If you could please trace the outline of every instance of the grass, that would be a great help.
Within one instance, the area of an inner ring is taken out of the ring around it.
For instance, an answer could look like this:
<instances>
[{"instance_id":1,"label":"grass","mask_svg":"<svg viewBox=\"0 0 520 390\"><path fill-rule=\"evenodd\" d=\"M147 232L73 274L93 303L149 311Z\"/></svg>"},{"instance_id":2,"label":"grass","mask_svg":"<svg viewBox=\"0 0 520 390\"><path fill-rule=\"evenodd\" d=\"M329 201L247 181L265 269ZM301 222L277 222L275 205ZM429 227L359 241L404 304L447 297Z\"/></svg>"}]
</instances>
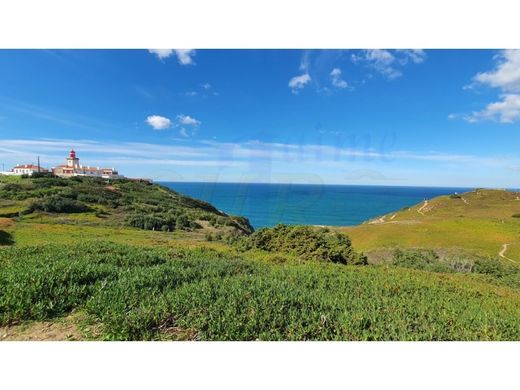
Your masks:
<instances>
[{"instance_id":1,"label":"grass","mask_svg":"<svg viewBox=\"0 0 520 390\"><path fill-rule=\"evenodd\" d=\"M0 191L10 199L0 199L0 327L27 337L44 337L49 323L57 334L72 334L74 338L114 340L488 340L520 340L520 267L504 259L498 261L497 254L503 244L508 242L507 257L520 260L520 220L514 217L520 205L516 194L504 191L481 191L433 199L419 212L422 203L385 216L384 222L341 229L350 236L351 241L332 232L301 227L260 231L247 239L230 236L214 240L234 227L247 230L247 221L215 213L211 205L179 196L161 187L140 183L121 183L108 186L100 181L101 199L81 181L10 179L0 182ZM201 228L162 232L127 226L125 219L128 211L155 212L153 219L141 221L149 225L182 209L193 218L214 215L206 220L196 220ZM387 264L361 266L316 262L314 258L347 258L356 251L370 252L381 249L389 253L400 248L431 248L464 253L464 257L446 258L429 251L402 252ZM58 194L85 203L92 211L77 213L36 212L4 218L2 211L16 212L26 210L34 199L54 197ZM227 245L233 237L247 246ZM309 254L314 261L304 261Z\"/></svg>"},{"instance_id":2,"label":"grass","mask_svg":"<svg viewBox=\"0 0 520 390\"><path fill-rule=\"evenodd\" d=\"M82 312L100 326L99 338L118 340L169 339L233 340L520 340L520 290L487 284L482 278L459 274L439 274L401 268L376 266L365 267L328 264L278 265L244 259L233 254L206 249L153 249L97 242L78 245L52 245L22 248L12 247L0 251L0 325L36 320L43 321L61 318L75 311Z\"/></svg>"},{"instance_id":3,"label":"grass","mask_svg":"<svg viewBox=\"0 0 520 390\"><path fill-rule=\"evenodd\" d=\"M504 243L510 243L506 254L513 259L517 259L520 265L520 219L512 217L520 208L519 193L499 190L480 190L464 194L460 194L460 198L447 196L442 196L428 201L428 206L423 209L424 216L418 212L424 203L384 216L385 223L367 223L354 227L338 229L351 237L353 245L359 250L367 252L379 249L401 247L405 248L458 249L472 252L479 255L492 256L498 258L498 253Z\"/></svg>"}]
</instances>

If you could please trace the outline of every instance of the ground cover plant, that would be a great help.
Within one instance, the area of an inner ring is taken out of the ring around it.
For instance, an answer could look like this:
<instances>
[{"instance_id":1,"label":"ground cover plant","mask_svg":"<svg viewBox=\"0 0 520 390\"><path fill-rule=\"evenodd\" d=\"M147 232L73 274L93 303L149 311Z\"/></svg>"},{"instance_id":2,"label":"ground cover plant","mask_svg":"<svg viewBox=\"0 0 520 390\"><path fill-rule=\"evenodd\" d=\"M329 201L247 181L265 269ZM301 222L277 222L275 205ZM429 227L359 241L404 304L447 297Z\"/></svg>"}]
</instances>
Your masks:
<instances>
[{"instance_id":1,"label":"ground cover plant","mask_svg":"<svg viewBox=\"0 0 520 390\"><path fill-rule=\"evenodd\" d=\"M101 328L98 338L121 340L164 339L231 340L520 340L520 290L491 284L471 274L452 273L435 273L397 267L377 266L362 267L328 263L286 264L282 265L250 260L231 251L225 252L197 248L193 249L139 248L134 246L95 242L78 245L49 245L41 247L7 247L0 250L0 326L12 325L30 320L54 320L74 311L80 311Z\"/></svg>"}]
</instances>

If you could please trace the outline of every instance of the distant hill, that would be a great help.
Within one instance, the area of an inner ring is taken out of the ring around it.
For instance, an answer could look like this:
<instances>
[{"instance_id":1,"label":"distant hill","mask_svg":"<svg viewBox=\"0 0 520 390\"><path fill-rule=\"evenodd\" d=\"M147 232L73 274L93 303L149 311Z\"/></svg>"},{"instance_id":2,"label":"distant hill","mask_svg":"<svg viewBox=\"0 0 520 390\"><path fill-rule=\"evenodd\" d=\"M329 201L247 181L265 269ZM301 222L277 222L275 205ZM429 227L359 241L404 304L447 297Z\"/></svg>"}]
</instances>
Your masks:
<instances>
[{"instance_id":1,"label":"distant hill","mask_svg":"<svg viewBox=\"0 0 520 390\"><path fill-rule=\"evenodd\" d=\"M359 226L339 229L348 234L356 247L366 252L399 247L406 248L429 248L441 250L458 250L520 262L520 193L504 190L478 189L470 192L440 196L370 220ZM500 255L504 245L506 250Z\"/></svg>"}]
</instances>

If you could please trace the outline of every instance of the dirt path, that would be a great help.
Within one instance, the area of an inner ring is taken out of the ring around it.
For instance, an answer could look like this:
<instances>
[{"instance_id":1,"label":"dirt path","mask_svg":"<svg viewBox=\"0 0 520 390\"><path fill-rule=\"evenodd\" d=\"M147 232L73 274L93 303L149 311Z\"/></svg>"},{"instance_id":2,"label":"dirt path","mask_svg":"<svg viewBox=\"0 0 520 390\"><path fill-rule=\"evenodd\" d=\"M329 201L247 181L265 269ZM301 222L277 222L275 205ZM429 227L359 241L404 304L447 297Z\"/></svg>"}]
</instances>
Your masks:
<instances>
[{"instance_id":1,"label":"dirt path","mask_svg":"<svg viewBox=\"0 0 520 390\"><path fill-rule=\"evenodd\" d=\"M393 220L396 216L396 214L393 214L390 219L391 220Z\"/></svg>"},{"instance_id":2,"label":"dirt path","mask_svg":"<svg viewBox=\"0 0 520 390\"><path fill-rule=\"evenodd\" d=\"M423 210L424 209L428 206L428 200L425 200L423 205L417 210L417 212L424 216L426 215L424 213Z\"/></svg>"},{"instance_id":3,"label":"dirt path","mask_svg":"<svg viewBox=\"0 0 520 390\"><path fill-rule=\"evenodd\" d=\"M0 327L0 341L62 341L66 340L71 341L84 339L83 335L79 328L77 323L83 316L78 313L74 313L62 318L56 319L52 321L44 321L40 322L36 321L12 326L6 326ZM98 332L93 326L88 329L93 332Z\"/></svg>"},{"instance_id":4,"label":"dirt path","mask_svg":"<svg viewBox=\"0 0 520 390\"><path fill-rule=\"evenodd\" d=\"M510 261L516 264L517 262L514 260L506 256L505 257L505 252L506 252L509 245L512 245L509 243L505 243L507 244L503 244L499 253L498 252L499 257L501 257Z\"/></svg>"},{"instance_id":5,"label":"dirt path","mask_svg":"<svg viewBox=\"0 0 520 390\"><path fill-rule=\"evenodd\" d=\"M376 224L385 223L385 217L387 216L383 216L375 220L370 221L369 224Z\"/></svg>"},{"instance_id":6,"label":"dirt path","mask_svg":"<svg viewBox=\"0 0 520 390\"><path fill-rule=\"evenodd\" d=\"M462 201L466 204L470 204L469 203L465 198L461 197Z\"/></svg>"}]
</instances>

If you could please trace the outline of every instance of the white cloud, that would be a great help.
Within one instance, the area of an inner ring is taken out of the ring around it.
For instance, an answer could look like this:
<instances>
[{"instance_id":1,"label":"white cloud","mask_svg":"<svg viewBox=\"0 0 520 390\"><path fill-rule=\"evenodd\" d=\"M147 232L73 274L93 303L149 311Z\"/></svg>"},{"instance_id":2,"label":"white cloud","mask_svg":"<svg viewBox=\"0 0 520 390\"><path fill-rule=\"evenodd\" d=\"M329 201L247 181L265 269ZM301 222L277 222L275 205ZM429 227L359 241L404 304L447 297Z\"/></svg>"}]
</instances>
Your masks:
<instances>
[{"instance_id":1,"label":"white cloud","mask_svg":"<svg viewBox=\"0 0 520 390\"><path fill-rule=\"evenodd\" d=\"M304 53L300 62L299 70L306 73L308 72L310 65L310 56L311 52L308 50L307 49Z\"/></svg>"},{"instance_id":2,"label":"white cloud","mask_svg":"<svg viewBox=\"0 0 520 390\"><path fill-rule=\"evenodd\" d=\"M291 78L288 84L289 88L291 88L292 92L296 94L302 89L311 81L311 76L307 73L302 74L302 75Z\"/></svg>"},{"instance_id":3,"label":"white cloud","mask_svg":"<svg viewBox=\"0 0 520 390\"><path fill-rule=\"evenodd\" d=\"M185 65L195 64L194 63L192 58L195 54L195 50L191 49L177 49L176 48L175 53L180 64Z\"/></svg>"},{"instance_id":4,"label":"white cloud","mask_svg":"<svg viewBox=\"0 0 520 390\"><path fill-rule=\"evenodd\" d=\"M402 76L402 71L398 68L405 66L410 62L417 64L424 62L426 58L426 54L424 50L418 49L396 50L392 53L391 51L382 49L363 50L360 54L351 54L351 60L355 63L364 63L373 70L391 80Z\"/></svg>"},{"instance_id":5,"label":"white cloud","mask_svg":"<svg viewBox=\"0 0 520 390\"><path fill-rule=\"evenodd\" d=\"M161 60L170 57L174 52L174 50L172 49L151 49L147 50L152 54L154 54Z\"/></svg>"},{"instance_id":6,"label":"white cloud","mask_svg":"<svg viewBox=\"0 0 520 390\"><path fill-rule=\"evenodd\" d=\"M174 53L178 60L181 65L187 65L194 64L192 57L195 55L195 50L191 49L149 49L148 51L152 54L156 55L158 59L162 60L171 57Z\"/></svg>"},{"instance_id":7,"label":"white cloud","mask_svg":"<svg viewBox=\"0 0 520 390\"><path fill-rule=\"evenodd\" d=\"M171 127L172 122L169 118L157 115L152 115L147 117L146 122L156 130L163 130L168 128Z\"/></svg>"},{"instance_id":8,"label":"white cloud","mask_svg":"<svg viewBox=\"0 0 520 390\"><path fill-rule=\"evenodd\" d=\"M202 88L207 90L211 88L211 84L207 83L205 83L201 85Z\"/></svg>"},{"instance_id":9,"label":"white cloud","mask_svg":"<svg viewBox=\"0 0 520 390\"><path fill-rule=\"evenodd\" d=\"M502 95L502 100L488 104L484 110L473 113L464 117L465 120L471 123L477 122L483 120L491 120L498 121L501 123L512 123L520 119L520 95L516 94Z\"/></svg>"},{"instance_id":10,"label":"white cloud","mask_svg":"<svg viewBox=\"0 0 520 390\"><path fill-rule=\"evenodd\" d=\"M405 50L397 50L397 53L402 54L402 58L401 56L400 61L403 65L409 62L407 61L411 61L416 64L424 62L426 58L426 54L424 50L420 49L407 49Z\"/></svg>"},{"instance_id":11,"label":"white cloud","mask_svg":"<svg viewBox=\"0 0 520 390\"><path fill-rule=\"evenodd\" d=\"M348 87L348 83L340 77L343 75L341 69L337 68L335 68L331 71L330 75L332 80L332 85L338 88L339 88L343 89Z\"/></svg>"},{"instance_id":12,"label":"white cloud","mask_svg":"<svg viewBox=\"0 0 520 390\"><path fill-rule=\"evenodd\" d=\"M157 115L152 115L147 117L146 121L153 129L158 130L163 130L167 129L171 127L180 128L179 132L181 136L186 137L194 135L197 129L201 124L201 121L194 118L188 115L180 114L176 116L176 120L174 121L166 117ZM187 129L191 127L191 130Z\"/></svg>"},{"instance_id":13,"label":"white cloud","mask_svg":"<svg viewBox=\"0 0 520 390\"><path fill-rule=\"evenodd\" d=\"M373 69L379 73L383 75L389 79L394 79L401 76L403 74L393 66L395 59L394 55L387 50L377 49L371 50L365 50L363 54L359 56L353 55L354 62L364 61Z\"/></svg>"},{"instance_id":14,"label":"white cloud","mask_svg":"<svg viewBox=\"0 0 520 390\"><path fill-rule=\"evenodd\" d=\"M483 110L474 112L472 114L463 116L463 119L471 123L487 120L497 121L501 123L512 123L520 120L520 50L503 50L495 57L497 61L496 68L490 71L478 73L473 78L473 83L468 86L463 87L463 89L473 89L479 84L488 86L500 89L500 100L495 102L489 103Z\"/></svg>"},{"instance_id":15,"label":"white cloud","mask_svg":"<svg viewBox=\"0 0 520 390\"><path fill-rule=\"evenodd\" d=\"M492 87L499 88L506 92L520 93L520 50L504 50L497 56L498 60L497 68L489 72L478 73L473 80L479 83L488 85Z\"/></svg>"},{"instance_id":16,"label":"white cloud","mask_svg":"<svg viewBox=\"0 0 520 390\"><path fill-rule=\"evenodd\" d=\"M199 126L201 123L202 122L188 115L179 114L177 117L178 122L183 125L194 126Z\"/></svg>"}]
</instances>

